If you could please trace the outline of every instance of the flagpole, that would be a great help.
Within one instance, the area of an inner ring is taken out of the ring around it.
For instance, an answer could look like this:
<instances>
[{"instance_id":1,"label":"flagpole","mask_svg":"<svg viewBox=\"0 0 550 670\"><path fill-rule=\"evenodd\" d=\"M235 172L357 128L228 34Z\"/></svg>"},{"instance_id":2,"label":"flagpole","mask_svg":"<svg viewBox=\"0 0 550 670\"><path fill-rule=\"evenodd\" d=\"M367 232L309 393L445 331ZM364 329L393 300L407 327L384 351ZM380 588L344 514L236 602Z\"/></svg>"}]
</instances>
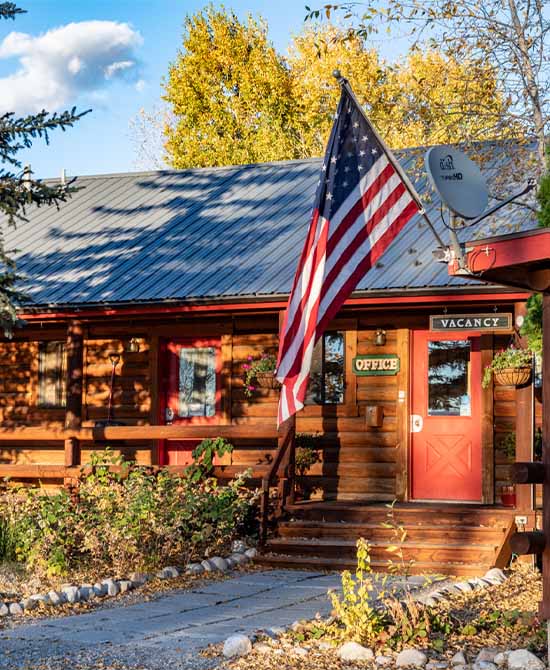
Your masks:
<instances>
[{"instance_id":1,"label":"flagpole","mask_svg":"<svg viewBox=\"0 0 550 670\"><path fill-rule=\"evenodd\" d=\"M342 76L339 70L334 70L333 75L343 90L345 89L350 98L354 101L377 140L383 148L389 161L401 178L405 186L416 203L419 208L421 214L431 230L439 245L445 250L448 246L444 243L427 214L417 191L391 150L386 144L366 114L361 104L355 95L347 79Z\"/></svg>"}]
</instances>

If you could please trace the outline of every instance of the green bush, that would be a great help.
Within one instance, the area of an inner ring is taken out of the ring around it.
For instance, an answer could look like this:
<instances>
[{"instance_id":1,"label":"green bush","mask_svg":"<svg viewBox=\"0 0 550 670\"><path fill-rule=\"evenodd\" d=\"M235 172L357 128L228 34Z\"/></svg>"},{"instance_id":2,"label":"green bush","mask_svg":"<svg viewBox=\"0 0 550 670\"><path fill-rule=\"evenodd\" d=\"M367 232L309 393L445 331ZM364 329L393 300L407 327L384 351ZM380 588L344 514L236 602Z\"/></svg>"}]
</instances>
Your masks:
<instances>
[{"instance_id":1,"label":"green bush","mask_svg":"<svg viewBox=\"0 0 550 670\"><path fill-rule=\"evenodd\" d=\"M71 492L64 489L51 493L37 487L10 489L0 503L0 516L4 524L0 531L0 549L4 534L6 538L6 550L37 573L48 576L64 575L74 570L82 572L112 572L123 575L133 570L150 570L173 562L178 564L219 551L243 531L256 498L255 493L244 487L246 473L223 486L192 467L182 475L174 474L165 468L155 473L149 468L123 462L108 451L93 457L90 474L83 476L77 488ZM110 465L119 466L116 472L111 471Z\"/></svg>"}]
</instances>

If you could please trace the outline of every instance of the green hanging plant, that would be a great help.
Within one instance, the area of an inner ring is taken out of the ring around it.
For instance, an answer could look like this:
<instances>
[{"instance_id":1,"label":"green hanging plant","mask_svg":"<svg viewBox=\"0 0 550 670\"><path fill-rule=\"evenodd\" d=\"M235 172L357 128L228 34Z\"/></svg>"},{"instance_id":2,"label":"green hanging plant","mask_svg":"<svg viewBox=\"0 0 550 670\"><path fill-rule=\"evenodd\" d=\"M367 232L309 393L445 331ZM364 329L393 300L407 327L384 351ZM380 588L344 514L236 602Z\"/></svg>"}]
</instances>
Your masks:
<instances>
[{"instance_id":1,"label":"green hanging plant","mask_svg":"<svg viewBox=\"0 0 550 670\"><path fill-rule=\"evenodd\" d=\"M522 336L526 338L529 349L538 354L542 354L542 294L534 294L527 300L527 313L520 332Z\"/></svg>"}]
</instances>

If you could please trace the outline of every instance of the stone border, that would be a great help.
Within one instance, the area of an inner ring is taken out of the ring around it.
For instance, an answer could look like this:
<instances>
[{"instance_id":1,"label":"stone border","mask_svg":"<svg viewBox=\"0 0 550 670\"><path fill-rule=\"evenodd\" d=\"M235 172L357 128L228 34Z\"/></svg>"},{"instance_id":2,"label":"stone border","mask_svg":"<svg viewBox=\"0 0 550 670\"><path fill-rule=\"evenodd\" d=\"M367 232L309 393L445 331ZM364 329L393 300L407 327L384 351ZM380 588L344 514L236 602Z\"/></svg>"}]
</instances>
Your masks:
<instances>
[{"instance_id":1,"label":"stone border","mask_svg":"<svg viewBox=\"0 0 550 670\"><path fill-rule=\"evenodd\" d=\"M472 591L503 583L507 578L506 574L499 568L492 568L487 571L483 577L476 577L460 582L447 582L442 586L427 592L425 590L421 593L414 596L414 600L426 606L434 606L443 601L447 601L450 595L462 592L472 592Z\"/></svg>"},{"instance_id":2,"label":"stone border","mask_svg":"<svg viewBox=\"0 0 550 670\"><path fill-rule=\"evenodd\" d=\"M59 591L52 590L47 593L34 594L17 602L0 602L0 617L21 615L26 611L31 611L37 608L40 603L53 607L58 607L64 604L72 604L117 596L139 588L154 578L163 579L177 578L183 574L196 576L209 572L227 572L254 559L257 554L256 549L248 547L243 541L238 540L233 543L233 552L225 558L218 556L206 559L199 563L189 563L184 570L174 566L167 566L154 574L132 573L128 579L117 580L110 578L99 581L94 584L83 584L79 585L69 584L63 585Z\"/></svg>"}]
</instances>

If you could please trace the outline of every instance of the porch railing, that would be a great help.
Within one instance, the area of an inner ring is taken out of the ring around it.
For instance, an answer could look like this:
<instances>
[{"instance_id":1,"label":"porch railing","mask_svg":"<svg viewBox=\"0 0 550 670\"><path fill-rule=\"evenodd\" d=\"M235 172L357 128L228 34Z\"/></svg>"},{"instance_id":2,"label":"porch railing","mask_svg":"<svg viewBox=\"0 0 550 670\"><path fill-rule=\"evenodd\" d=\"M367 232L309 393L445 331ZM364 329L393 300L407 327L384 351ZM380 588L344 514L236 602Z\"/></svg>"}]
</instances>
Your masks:
<instances>
[{"instance_id":1,"label":"porch railing","mask_svg":"<svg viewBox=\"0 0 550 670\"><path fill-rule=\"evenodd\" d=\"M0 478L33 479L61 479L66 483L77 479L84 473L80 460L80 448L82 443L96 443L123 442L130 447L133 442L167 440L198 439L221 437L229 440L246 439L278 439L278 446L272 461L268 466L253 468L252 477L261 480L260 523L260 543L265 543L269 520L270 490L278 482L275 512L278 516L287 502L292 499L294 474L294 425L287 425L279 433L274 425L268 423L251 425L185 425L100 426L65 429L57 427L30 427L0 428L0 446L16 443L33 442L61 442L64 446L65 464L42 464L0 463ZM245 468L244 466L216 466L213 473L220 478L229 478ZM171 471L182 472L186 466L168 466ZM153 470L158 469L159 465L150 465Z\"/></svg>"}]
</instances>

